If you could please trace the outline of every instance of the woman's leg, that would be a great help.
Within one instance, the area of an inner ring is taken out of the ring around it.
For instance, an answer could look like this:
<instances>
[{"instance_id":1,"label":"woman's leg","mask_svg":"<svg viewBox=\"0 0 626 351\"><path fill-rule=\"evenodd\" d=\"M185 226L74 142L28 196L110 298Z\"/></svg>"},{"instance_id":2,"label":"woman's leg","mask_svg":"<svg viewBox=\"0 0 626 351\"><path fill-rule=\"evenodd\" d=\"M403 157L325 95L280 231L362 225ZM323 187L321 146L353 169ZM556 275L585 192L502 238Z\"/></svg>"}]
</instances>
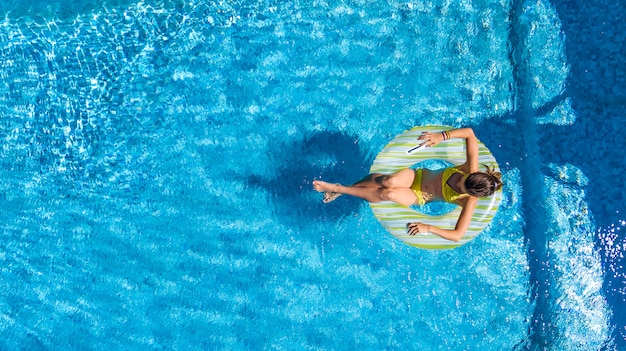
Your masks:
<instances>
[{"instance_id":1,"label":"woman's leg","mask_svg":"<svg viewBox=\"0 0 626 351\"><path fill-rule=\"evenodd\" d=\"M380 173L372 173L374 174L369 174L362 179L353 184L352 186L359 187L370 187L379 188L383 187L382 182L383 179L387 176Z\"/></svg>"},{"instance_id":2,"label":"woman's leg","mask_svg":"<svg viewBox=\"0 0 626 351\"><path fill-rule=\"evenodd\" d=\"M410 188L412 185L415 178L415 170L407 168L390 175L382 178L381 182L384 187L391 188Z\"/></svg>"},{"instance_id":3,"label":"woman's leg","mask_svg":"<svg viewBox=\"0 0 626 351\"><path fill-rule=\"evenodd\" d=\"M378 173L374 174L369 174L362 179L353 184L352 186L357 187L368 187L381 188L382 186L381 181L383 177L387 177L385 175ZM338 192L337 192L325 191L323 201L325 203L329 203L333 201L343 194Z\"/></svg>"},{"instance_id":4,"label":"woman's leg","mask_svg":"<svg viewBox=\"0 0 626 351\"><path fill-rule=\"evenodd\" d=\"M409 188L384 188L357 186L344 186L340 184L333 184L318 180L314 180L313 185L314 189L319 192L345 194L357 197L373 203L384 201L392 201L405 206L409 206L416 202L417 197L413 191Z\"/></svg>"},{"instance_id":5,"label":"woman's leg","mask_svg":"<svg viewBox=\"0 0 626 351\"><path fill-rule=\"evenodd\" d=\"M375 192L375 199L381 199L378 201L392 201L405 206L409 206L415 203L417 199L416 195L410 187L411 187L415 178L415 170L406 168L390 175L384 175L379 173L371 174L364 178L362 183L360 182L352 186L378 187L380 191ZM366 198L367 201L372 202L379 202L369 200Z\"/></svg>"},{"instance_id":6,"label":"woman's leg","mask_svg":"<svg viewBox=\"0 0 626 351\"><path fill-rule=\"evenodd\" d=\"M380 173L376 173L370 174L365 177L352 185L352 186L365 187L374 187L381 188L379 187L394 188L410 188L413 183L415 176L415 171L412 169L404 169L390 175L385 175Z\"/></svg>"},{"instance_id":7,"label":"woman's leg","mask_svg":"<svg viewBox=\"0 0 626 351\"><path fill-rule=\"evenodd\" d=\"M345 194L357 197L365 200L371 202L379 202L383 200L380 198L379 191L383 188L379 188L360 186L344 186L340 184L333 184L318 180L314 180L313 183L313 187L316 191L321 192L341 194Z\"/></svg>"},{"instance_id":8,"label":"woman's leg","mask_svg":"<svg viewBox=\"0 0 626 351\"><path fill-rule=\"evenodd\" d=\"M338 184L332 184L317 180L313 182L314 189L320 192L325 192L324 197L324 202L328 203L334 200L343 194L355 196L370 202L391 201L398 203L405 206L409 206L416 202L417 196L410 188L413 183L415 176L415 170L406 168L390 175L386 175L378 173L370 174L366 176L351 186L345 186Z\"/></svg>"}]
</instances>

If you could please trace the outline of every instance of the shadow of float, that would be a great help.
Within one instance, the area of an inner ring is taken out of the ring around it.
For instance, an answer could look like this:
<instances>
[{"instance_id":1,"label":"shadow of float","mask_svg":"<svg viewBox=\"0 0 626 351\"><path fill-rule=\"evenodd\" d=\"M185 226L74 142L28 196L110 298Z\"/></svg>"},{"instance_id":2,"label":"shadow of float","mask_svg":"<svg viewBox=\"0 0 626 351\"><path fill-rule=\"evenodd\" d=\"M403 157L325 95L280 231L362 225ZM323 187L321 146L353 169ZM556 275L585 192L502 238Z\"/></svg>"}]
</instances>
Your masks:
<instances>
[{"instance_id":1,"label":"shadow of float","mask_svg":"<svg viewBox=\"0 0 626 351\"><path fill-rule=\"evenodd\" d=\"M279 145L278 150L271 161L275 166L276 171L272 177L252 176L246 180L248 186L266 189L270 197L270 203L274 206L277 219L287 225L294 227L302 227L318 221L336 222L347 216L355 214L364 201L346 196L342 196L330 204L322 204L322 195L312 189L312 180L319 179L331 182L339 182L345 184L350 184L361 178L368 173L372 160L360 146L357 137L340 132L317 132L302 140L297 140L287 144Z\"/></svg>"}]
</instances>

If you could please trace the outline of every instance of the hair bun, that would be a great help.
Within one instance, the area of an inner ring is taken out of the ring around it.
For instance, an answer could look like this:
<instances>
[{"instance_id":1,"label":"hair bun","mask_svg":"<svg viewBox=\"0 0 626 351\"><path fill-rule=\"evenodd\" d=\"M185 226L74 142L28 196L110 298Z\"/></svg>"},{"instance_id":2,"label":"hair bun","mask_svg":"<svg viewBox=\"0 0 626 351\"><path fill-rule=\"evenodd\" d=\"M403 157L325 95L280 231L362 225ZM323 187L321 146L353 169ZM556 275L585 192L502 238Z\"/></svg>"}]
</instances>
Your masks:
<instances>
[{"instance_id":1,"label":"hair bun","mask_svg":"<svg viewBox=\"0 0 626 351\"><path fill-rule=\"evenodd\" d=\"M503 185L501 172L497 171L495 171L495 167L491 167L487 165L485 165L487 171L486 173L492 176L494 179L495 184L494 185L495 190L499 190L502 186Z\"/></svg>"}]
</instances>

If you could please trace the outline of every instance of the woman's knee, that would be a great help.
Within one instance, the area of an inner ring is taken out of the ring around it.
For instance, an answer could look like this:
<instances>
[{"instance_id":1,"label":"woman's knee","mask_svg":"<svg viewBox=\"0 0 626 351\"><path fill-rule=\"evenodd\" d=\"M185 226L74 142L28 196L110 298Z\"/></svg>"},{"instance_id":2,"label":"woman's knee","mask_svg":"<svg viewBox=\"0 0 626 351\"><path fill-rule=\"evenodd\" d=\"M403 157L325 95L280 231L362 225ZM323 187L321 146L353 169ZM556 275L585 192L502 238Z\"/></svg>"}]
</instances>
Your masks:
<instances>
[{"instance_id":1,"label":"woman's knee","mask_svg":"<svg viewBox=\"0 0 626 351\"><path fill-rule=\"evenodd\" d=\"M410 206L415 202L416 198L415 194L411 190L403 188L391 188L389 189L382 189L380 193L380 198L384 201L390 201L406 206Z\"/></svg>"},{"instance_id":2,"label":"woman's knee","mask_svg":"<svg viewBox=\"0 0 626 351\"><path fill-rule=\"evenodd\" d=\"M382 188L379 192L379 197L384 201L393 201L392 199L395 195L392 193L396 192L392 189Z\"/></svg>"},{"instance_id":3,"label":"woman's knee","mask_svg":"<svg viewBox=\"0 0 626 351\"><path fill-rule=\"evenodd\" d=\"M401 177L395 174L391 175L387 175L383 177L381 183L384 187L388 188L392 188L401 187L403 182L401 181Z\"/></svg>"},{"instance_id":4,"label":"woman's knee","mask_svg":"<svg viewBox=\"0 0 626 351\"><path fill-rule=\"evenodd\" d=\"M414 176L414 171L410 169L407 169L400 171L391 175L383 177L381 184L385 187L390 188L409 187L413 180Z\"/></svg>"},{"instance_id":5,"label":"woman's knee","mask_svg":"<svg viewBox=\"0 0 626 351\"><path fill-rule=\"evenodd\" d=\"M398 202L398 201L401 197L401 192L398 190L394 188L390 188L388 189L383 189L381 192L381 196L380 196L383 200L388 201Z\"/></svg>"}]
</instances>

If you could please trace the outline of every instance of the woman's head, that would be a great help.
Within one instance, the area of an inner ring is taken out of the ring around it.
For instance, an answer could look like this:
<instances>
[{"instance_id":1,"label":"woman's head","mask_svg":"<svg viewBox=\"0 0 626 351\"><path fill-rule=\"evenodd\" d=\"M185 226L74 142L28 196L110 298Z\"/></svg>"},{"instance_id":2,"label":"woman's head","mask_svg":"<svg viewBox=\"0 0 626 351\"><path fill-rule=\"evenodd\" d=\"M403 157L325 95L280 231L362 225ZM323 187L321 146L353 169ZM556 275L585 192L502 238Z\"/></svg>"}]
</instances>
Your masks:
<instances>
[{"instance_id":1,"label":"woman's head","mask_svg":"<svg viewBox=\"0 0 626 351\"><path fill-rule=\"evenodd\" d=\"M485 197L491 195L502 187L501 172L495 172L493 168L486 166L487 170L486 172L476 172L469 175L467 177L464 184L467 192L470 195L478 197Z\"/></svg>"}]
</instances>

